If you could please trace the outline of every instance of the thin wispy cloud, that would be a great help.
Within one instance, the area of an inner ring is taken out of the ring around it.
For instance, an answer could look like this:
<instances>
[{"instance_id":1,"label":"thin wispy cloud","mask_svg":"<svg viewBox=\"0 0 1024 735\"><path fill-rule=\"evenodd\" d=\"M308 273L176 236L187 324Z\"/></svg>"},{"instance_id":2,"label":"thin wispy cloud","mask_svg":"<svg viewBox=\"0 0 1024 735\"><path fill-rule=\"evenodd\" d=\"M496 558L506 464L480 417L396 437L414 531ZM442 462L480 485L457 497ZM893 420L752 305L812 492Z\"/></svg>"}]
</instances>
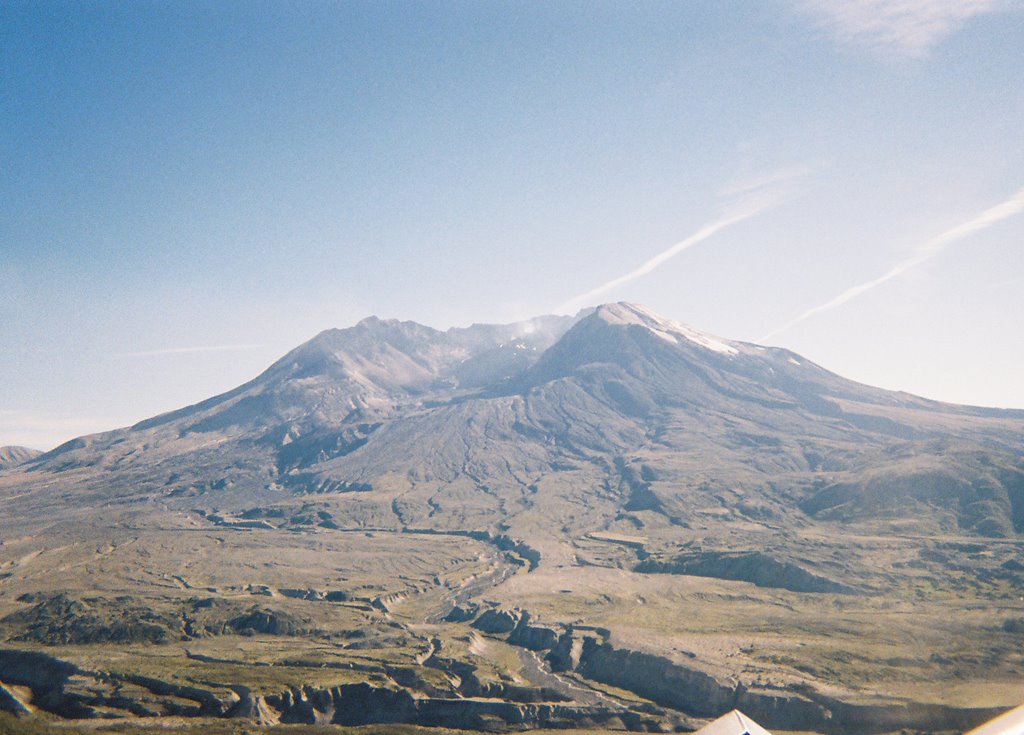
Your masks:
<instances>
[{"instance_id":1,"label":"thin wispy cloud","mask_svg":"<svg viewBox=\"0 0 1024 735\"><path fill-rule=\"evenodd\" d=\"M679 254L707 240L724 229L777 207L792 195L792 182L816 171L814 167L807 165L799 165L759 174L731 182L718 192L722 199L733 200L719 217L706 223L689 236L655 255L634 269L570 299L558 306L555 311L559 313L573 313L579 309L599 302L604 296L629 283L651 273Z\"/></svg>"},{"instance_id":2,"label":"thin wispy cloud","mask_svg":"<svg viewBox=\"0 0 1024 735\"><path fill-rule=\"evenodd\" d=\"M847 289L831 300L809 309L789 322L763 336L759 341L765 341L791 328L815 315L838 307L891 280L901 276L931 260L949 246L997 223L1024 212L1024 190L1023 188L1003 202L985 210L971 219L934 237L918 247L912 255L879 277Z\"/></svg>"},{"instance_id":3,"label":"thin wispy cloud","mask_svg":"<svg viewBox=\"0 0 1024 735\"><path fill-rule=\"evenodd\" d=\"M796 0L797 8L812 18L822 30L839 42L908 57L923 57L938 43L958 30L972 18L996 10L1003 4L998 0Z\"/></svg>"},{"instance_id":4,"label":"thin wispy cloud","mask_svg":"<svg viewBox=\"0 0 1024 735\"><path fill-rule=\"evenodd\" d=\"M257 344L229 344L225 345L201 346L166 348L152 350L116 353L112 356L119 358L141 358L174 355L219 352L241 351L259 349L264 346Z\"/></svg>"},{"instance_id":5,"label":"thin wispy cloud","mask_svg":"<svg viewBox=\"0 0 1024 735\"><path fill-rule=\"evenodd\" d=\"M679 254L708 239L721 230L761 213L775 206L775 202L767 198L758 198L750 202L748 206L737 209L704 225L691 235L659 253L628 273L608 281L563 303L555 310L559 313L572 313L583 307L597 303L600 298L626 284L652 272Z\"/></svg>"}]
</instances>

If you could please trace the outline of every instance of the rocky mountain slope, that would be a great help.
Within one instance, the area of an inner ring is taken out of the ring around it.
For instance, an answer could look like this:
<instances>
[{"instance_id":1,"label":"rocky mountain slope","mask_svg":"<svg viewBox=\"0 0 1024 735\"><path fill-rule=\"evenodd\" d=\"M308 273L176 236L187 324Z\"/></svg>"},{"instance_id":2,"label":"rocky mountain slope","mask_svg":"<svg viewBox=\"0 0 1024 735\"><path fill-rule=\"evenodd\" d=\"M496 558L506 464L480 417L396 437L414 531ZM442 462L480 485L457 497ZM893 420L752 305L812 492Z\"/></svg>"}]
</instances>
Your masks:
<instances>
[{"instance_id":1,"label":"rocky mountain slope","mask_svg":"<svg viewBox=\"0 0 1024 735\"><path fill-rule=\"evenodd\" d=\"M543 716L514 708L500 717L563 724L587 718L653 727L721 713L740 701L768 726L842 731L870 711L877 730L973 721L1008 702L1003 682L1023 674L1016 621L1024 618L1017 592L1024 583L1024 413L951 405L852 383L788 351L710 336L636 305L619 302L567 317L439 331L410 322L367 319L349 329L324 331L236 390L122 430L84 437L0 473L0 630L21 654L58 643L77 645L66 665L88 673L114 650L129 646L132 671L162 671L138 645L191 641L181 655L200 670L188 682L219 680L269 698L241 707L224 700L209 711L288 714L309 696L281 693L289 687L340 685L322 670L366 671L359 683L401 688L415 698L468 700L488 691L500 698L563 703ZM221 638L257 636L250 663L277 663L272 681L223 663ZM405 704L413 723L456 705ZM669 695L651 682L676 679L681 692ZM978 681L954 696L942 681ZM117 697L95 694L101 712Z\"/></svg>"},{"instance_id":2,"label":"rocky mountain slope","mask_svg":"<svg viewBox=\"0 0 1024 735\"><path fill-rule=\"evenodd\" d=\"M12 467L40 455L41 451L19 446L2 446L0 449L0 469Z\"/></svg>"},{"instance_id":3,"label":"rocky mountain slope","mask_svg":"<svg viewBox=\"0 0 1024 735\"><path fill-rule=\"evenodd\" d=\"M799 524L812 521L898 521L902 526L1010 537L1024 530L1024 473L1020 459L1024 413L943 404L849 382L788 351L712 338L632 304L610 304L576 320L551 317L508 327L479 326L440 332L416 324L368 319L350 329L327 331L282 358L255 380L229 393L120 431L78 439L36 459L22 474L35 490L73 472L76 493L102 488L102 495L158 496L183 507L202 495L230 508L289 494L339 495L349 523L379 526L496 529L505 526L529 528L532 518L568 500L580 506L572 532L593 530L621 513L644 511L676 526L692 521L697 507L757 518L775 517ZM545 491L553 478L568 480L565 490ZM590 503L570 500L582 489Z\"/></svg>"}]
</instances>

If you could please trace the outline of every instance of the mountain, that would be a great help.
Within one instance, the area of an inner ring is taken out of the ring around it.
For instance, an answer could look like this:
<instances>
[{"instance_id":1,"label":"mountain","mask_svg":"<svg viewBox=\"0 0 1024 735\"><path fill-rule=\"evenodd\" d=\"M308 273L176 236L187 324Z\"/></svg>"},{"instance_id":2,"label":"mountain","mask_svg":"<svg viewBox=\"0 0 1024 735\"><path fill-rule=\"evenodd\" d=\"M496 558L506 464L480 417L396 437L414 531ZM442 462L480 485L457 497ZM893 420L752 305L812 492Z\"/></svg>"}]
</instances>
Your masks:
<instances>
[{"instance_id":1,"label":"mountain","mask_svg":"<svg viewBox=\"0 0 1024 735\"><path fill-rule=\"evenodd\" d=\"M42 453L38 450L20 446L2 446L0 449L0 469L11 467L20 464L41 454Z\"/></svg>"},{"instance_id":2,"label":"mountain","mask_svg":"<svg viewBox=\"0 0 1024 735\"><path fill-rule=\"evenodd\" d=\"M875 719L894 728L974 721L992 713L954 707L942 682L956 676L980 682L962 697L1005 704L992 681L1019 675L1018 593L1024 574L1024 412L949 405L851 382L789 351L715 337L633 304L617 303L562 317L440 331L410 322L369 318L348 329L328 330L287 354L255 379L225 394L120 430L80 438L1 472L0 631L28 646L187 638L211 647L205 657L220 660L219 637L247 631L309 640L368 634L367 650L410 650L431 641L408 674L381 673L418 697L437 696L453 684L407 684L438 668L467 683L467 664L494 673L493 689L458 687L447 696L516 699L509 681L591 709L577 716L594 721L608 697L555 678L559 669L627 691L654 706L706 718L739 706L770 726L810 730ZM298 700L290 697L246 709L291 717ZM283 667L280 686L307 686L308 670ZM1002 652L998 663L963 653L981 644ZM525 657L513 672L503 669L524 650L546 652L540 665ZM264 595L278 607L242 610L239 600ZM334 598L362 622L342 631ZM635 704L621 700L614 717L639 716ZM405 722L429 721L418 703ZM682 683L668 692L654 684L674 677ZM924 706L900 711L892 697ZM145 615L126 600L148 599Z\"/></svg>"},{"instance_id":3,"label":"mountain","mask_svg":"<svg viewBox=\"0 0 1024 735\"><path fill-rule=\"evenodd\" d=\"M533 515L563 501L562 494L531 491L552 477L571 478L584 487L634 486L625 496L607 495L608 508L589 507L573 531L587 531L644 504L663 521L680 526L708 507L755 518L797 515L795 520L888 521L916 527L1011 537L1024 530L1024 473L1019 462L1024 412L954 406L872 388L843 379L788 351L715 338L631 304L608 304L578 319L547 317L521 324L438 331L412 323L367 319L350 329L326 331L285 356L254 380L224 395L119 431L77 439L37 459L30 468L32 485L73 472L79 492L102 486L103 496L209 497L225 508L263 502L285 493L348 495L355 489L373 490L342 501L349 522L377 526L493 529L531 525ZM651 479L630 481L642 469Z\"/></svg>"}]
</instances>

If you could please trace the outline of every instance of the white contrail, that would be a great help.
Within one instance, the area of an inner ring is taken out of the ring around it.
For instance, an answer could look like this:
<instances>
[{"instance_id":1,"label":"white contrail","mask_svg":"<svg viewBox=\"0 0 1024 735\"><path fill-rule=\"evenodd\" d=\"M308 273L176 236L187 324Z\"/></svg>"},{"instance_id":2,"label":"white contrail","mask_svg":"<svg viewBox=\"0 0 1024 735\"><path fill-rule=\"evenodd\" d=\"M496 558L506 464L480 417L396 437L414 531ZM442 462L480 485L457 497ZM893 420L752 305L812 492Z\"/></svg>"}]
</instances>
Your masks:
<instances>
[{"instance_id":1,"label":"white contrail","mask_svg":"<svg viewBox=\"0 0 1024 735\"><path fill-rule=\"evenodd\" d=\"M880 285L917 267L936 256L949 245L974 233L1024 211L1024 188L1005 201L982 212L970 220L938 235L920 246L915 253L883 275L870 281L851 287L829 301L809 309L794 319L760 338L762 342L771 338L816 314L833 309Z\"/></svg>"},{"instance_id":2,"label":"white contrail","mask_svg":"<svg viewBox=\"0 0 1024 735\"><path fill-rule=\"evenodd\" d=\"M263 345L251 344L229 344L225 345L203 346L166 348L144 351L117 353L112 356L122 358L134 358L196 353L234 351L260 349Z\"/></svg>"},{"instance_id":3,"label":"white contrail","mask_svg":"<svg viewBox=\"0 0 1024 735\"><path fill-rule=\"evenodd\" d=\"M598 297L651 272L675 256L709 238L724 228L754 216L779 204L779 198L775 196L763 196L752 199L743 208L737 209L705 225L684 240L678 242L650 259L635 269L586 292L576 296L563 303L556 309L556 313L572 313L582 307L595 303Z\"/></svg>"}]
</instances>

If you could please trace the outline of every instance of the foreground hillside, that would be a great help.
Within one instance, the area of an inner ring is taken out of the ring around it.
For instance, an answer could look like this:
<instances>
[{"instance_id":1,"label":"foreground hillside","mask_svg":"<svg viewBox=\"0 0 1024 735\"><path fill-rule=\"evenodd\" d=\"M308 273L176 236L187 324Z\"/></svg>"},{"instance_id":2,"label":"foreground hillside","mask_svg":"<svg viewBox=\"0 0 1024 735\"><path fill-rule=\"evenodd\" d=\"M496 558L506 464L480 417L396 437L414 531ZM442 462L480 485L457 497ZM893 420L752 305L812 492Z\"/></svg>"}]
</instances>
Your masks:
<instances>
[{"instance_id":1,"label":"foreground hillside","mask_svg":"<svg viewBox=\"0 0 1024 735\"><path fill-rule=\"evenodd\" d=\"M406 723L460 728L583 727L686 730L737 705L769 728L822 732L957 731L1021 701L1024 669L1024 413L948 405L851 383L785 350L719 339L630 304L609 304L578 316L440 332L412 323L367 319L351 329L326 331L232 392L122 430L79 439L0 473L0 708L81 716L232 716L264 722Z\"/></svg>"}]
</instances>

